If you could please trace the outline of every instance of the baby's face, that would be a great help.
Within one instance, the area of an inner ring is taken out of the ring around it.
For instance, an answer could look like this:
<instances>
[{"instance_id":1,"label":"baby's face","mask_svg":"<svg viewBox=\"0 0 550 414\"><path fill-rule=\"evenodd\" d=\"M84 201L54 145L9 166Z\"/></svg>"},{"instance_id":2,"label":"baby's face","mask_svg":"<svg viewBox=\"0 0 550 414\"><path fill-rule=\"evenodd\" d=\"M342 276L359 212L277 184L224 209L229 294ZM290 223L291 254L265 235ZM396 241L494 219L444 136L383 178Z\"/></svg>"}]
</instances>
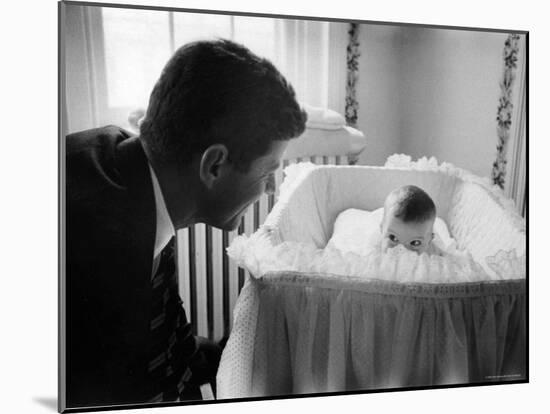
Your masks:
<instances>
[{"instance_id":1,"label":"baby's face","mask_svg":"<svg viewBox=\"0 0 550 414\"><path fill-rule=\"evenodd\" d=\"M434 219L427 220L423 222L405 222L391 214L384 218L381 228L382 236L382 247L384 251L401 244L408 249L420 253L425 252L428 248L433 238L433 229Z\"/></svg>"}]
</instances>

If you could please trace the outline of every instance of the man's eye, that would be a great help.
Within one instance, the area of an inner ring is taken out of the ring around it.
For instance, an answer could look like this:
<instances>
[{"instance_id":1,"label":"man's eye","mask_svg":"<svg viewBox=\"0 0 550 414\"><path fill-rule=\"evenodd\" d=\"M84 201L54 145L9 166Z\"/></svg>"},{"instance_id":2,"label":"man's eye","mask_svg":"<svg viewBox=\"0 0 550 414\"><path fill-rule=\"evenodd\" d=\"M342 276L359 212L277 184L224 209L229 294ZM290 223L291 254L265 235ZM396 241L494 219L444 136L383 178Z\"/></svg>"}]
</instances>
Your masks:
<instances>
[{"instance_id":1,"label":"man's eye","mask_svg":"<svg viewBox=\"0 0 550 414\"><path fill-rule=\"evenodd\" d=\"M390 241L397 243L398 241L397 237L395 235L391 234L387 237L391 240Z\"/></svg>"},{"instance_id":2,"label":"man's eye","mask_svg":"<svg viewBox=\"0 0 550 414\"><path fill-rule=\"evenodd\" d=\"M418 247L421 246L422 242L419 240L414 240L410 242L410 245L414 247Z\"/></svg>"}]
</instances>

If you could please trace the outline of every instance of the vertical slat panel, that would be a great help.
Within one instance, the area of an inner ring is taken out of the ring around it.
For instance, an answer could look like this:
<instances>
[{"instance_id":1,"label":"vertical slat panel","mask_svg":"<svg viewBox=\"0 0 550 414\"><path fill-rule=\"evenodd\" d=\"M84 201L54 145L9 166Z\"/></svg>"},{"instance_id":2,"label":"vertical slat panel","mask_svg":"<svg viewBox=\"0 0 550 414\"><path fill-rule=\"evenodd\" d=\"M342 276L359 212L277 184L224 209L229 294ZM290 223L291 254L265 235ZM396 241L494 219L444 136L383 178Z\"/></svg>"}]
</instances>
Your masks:
<instances>
[{"instance_id":1,"label":"vertical slat panel","mask_svg":"<svg viewBox=\"0 0 550 414\"><path fill-rule=\"evenodd\" d=\"M225 231L222 234L222 239L223 253L222 257L223 277L223 298L223 335L228 336L230 332L231 324L232 308L230 302L230 263L228 255L227 257L226 249L229 245L230 236L229 232Z\"/></svg>"},{"instance_id":2,"label":"vertical slat panel","mask_svg":"<svg viewBox=\"0 0 550 414\"><path fill-rule=\"evenodd\" d=\"M229 319L230 329L232 328L233 318L233 311L239 292L239 270L243 270L238 268L234 261L230 260L228 261L229 275L228 279L229 285L229 290L228 294L229 302L229 308L230 314ZM233 231L228 233L228 245L230 245L233 240L237 235L239 231Z\"/></svg>"},{"instance_id":3,"label":"vertical slat panel","mask_svg":"<svg viewBox=\"0 0 550 414\"><path fill-rule=\"evenodd\" d=\"M189 253L190 249L189 242L189 230L186 228L177 232L177 249L178 279L178 287L180 296L183 302L183 306L185 310L188 320L191 320L191 294L190 271L190 260Z\"/></svg>"},{"instance_id":4,"label":"vertical slat panel","mask_svg":"<svg viewBox=\"0 0 550 414\"><path fill-rule=\"evenodd\" d=\"M207 317L207 291L206 280L207 276L206 265L206 225L202 224L195 224L195 244L196 248L195 253L196 281L196 288L197 324L197 335L204 336L208 336Z\"/></svg>"},{"instance_id":5,"label":"vertical slat panel","mask_svg":"<svg viewBox=\"0 0 550 414\"><path fill-rule=\"evenodd\" d=\"M256 231L259 227L260 223L260 204L258 199L251 208L253 212L253 223L252 232Z\"/></svg>"},{"instance_id":6,"label":"vertical slat panel","mask_svg":"<svg viewBox=\"0 0 550 414\"><path fill-rule=\"evenodd\" d=\"M276 188L275 190L275 194L269 197L268 210L271 211L278 197L279 191L280 186L283 180L283 170L285 166L286 168L286 161L283 161L282 165L275 173L275 184Z\"/></svg>"},{"instance_id":7,"label":"vertical slat panel","mask_svg":"<svg viewBox=\"0 0 550 414\"><path fill-rule=\"evenodd\" d=\"M269 213L273 208L275 204L276 197L277 191L275 193L268 196L268 200L267 204L268 204L267 208ZM276 188L278 188L278 186L276 183Z\"/></svg>"},{"instance_id":8,"label":"vertical slat panel","mask_svg":"<svg viewBox=\"0 0 550 414\"><path fill-rule=\"evenodd\" d=\"M246 211L243 218L244 220L244 229L243 233L249 236L254 232L254 206L250 206Z\"/></svg>"},{"instance_id":9,"label":"vertical slat panel","mask_svg":"<svg viewBox=\"0 0 550 414\"><path fill-rule=\"evenodd\" d=\"M269 211L269 196L267 195L262 195L258 203L259 203L259 224L262 225L265 221L266 218Z\"/></svg>"},{"instance_id":10,"label":"vertical slat panel","mask_svg":"<svg viewBox=\"0 0 550 414\"><path fill-rule=\"evenodd\" d=\"M254 232L254 208L250 206L247 210L243 218L243 223L242 221L243 228L241 232L249 236ZM242 288L246 279L249 277L249 272L245 270L240 268L239 271L239 293Z\"/></svg>"},{"instance_id":11,"label":"vertical slat panel","mask_svg":"<svg viewBox=\"0 0 550 414\"><path fill-rule=\"evenodd\" d=\"M224 334L224 301L223 297L224 289L224 269L223 258L224 254L223 235L221 230L214 228L212 230L212 254L213 290L213 304L212 308L213 314L213 335L209 338L217 340L221 339Z\"/></svg>"},{"instance_id":12,"label":"vertical slat panel","mask_svg":"<svg viewBox=\"0 0 550 414\"><path fill-rule=\"evenodd\" d=\"M205 245L206 283L206 306L207 332L206 336L209 338L213 338L214 321L214 298L213 265L213 246L212 235L213 231L212 227L205 225Z\"/></svg>"},{"instance_id":13,"label":"vertical slat panel","mask_svg":"<svg viewBox=\"0 0 550 414\"><path fill-rule=\"evenodd\" d=\"M244 272L245 272L243 268L239 267L238 266L237 275L237 297L240 292L241 289L244 284L244 279L245 275ZM242 218L238 229L238 233L239 235L244 234L246 234L245 226L246 216L247 212Z\"/></svg>"},{"instance_id":14,"label":"vertical slat panel","mask_svg":"<svg viewBox=\"0 0 550 414\"><path fill-rule=\"evenodd\" d=\"M196 243L196 229L194 225L188 228L188 243L189 249L188 253L189 261L189 275L190 297L189 303L190 311L188 318L192 325L193 331L196 336L197 332L197 274L196 270L197 266L196 261L196 252L197 248Z\"/></svg>"}]
</instances>

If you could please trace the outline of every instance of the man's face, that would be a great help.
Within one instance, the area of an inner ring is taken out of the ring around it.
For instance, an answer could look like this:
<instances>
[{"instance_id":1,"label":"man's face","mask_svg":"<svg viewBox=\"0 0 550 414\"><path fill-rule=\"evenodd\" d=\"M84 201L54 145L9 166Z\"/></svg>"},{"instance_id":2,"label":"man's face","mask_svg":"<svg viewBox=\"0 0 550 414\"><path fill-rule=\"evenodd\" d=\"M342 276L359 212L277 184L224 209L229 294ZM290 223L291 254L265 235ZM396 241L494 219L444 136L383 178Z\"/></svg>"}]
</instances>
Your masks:
<instances>
[{"instance_id":1,"label":"man's face","mask_svg":"<svg viewBox=\"0 0 550 414\"><path fill-rule=\"evenodd\" d=\"M263 193L271 194L275 193L275 172L279 167L282 156L288 145L288 141L273 141L267 154L258 158L251 163L250 167L246 173L240 172L231 165L227 166L226 172L221 180L217 184L203 209L205 223L221 229L229 231L234 230L239 226L241 219L248 207L261 197Z\"/></svg>"},{"instance_id":2,"label":"man's face","mask_svg":"<svg viewBox=\"0 0 550 414\"><path fill-rule=\"evenodd\" d=\"M400 244L412 251L420 253L424 252L428 249L433 237L433 226L434 220L430 219L423 222L405 222L389 213L384 219L381 230L382 232L382 247L384 251L389 248L392 248Z\"/></svg>"}]
</instances>

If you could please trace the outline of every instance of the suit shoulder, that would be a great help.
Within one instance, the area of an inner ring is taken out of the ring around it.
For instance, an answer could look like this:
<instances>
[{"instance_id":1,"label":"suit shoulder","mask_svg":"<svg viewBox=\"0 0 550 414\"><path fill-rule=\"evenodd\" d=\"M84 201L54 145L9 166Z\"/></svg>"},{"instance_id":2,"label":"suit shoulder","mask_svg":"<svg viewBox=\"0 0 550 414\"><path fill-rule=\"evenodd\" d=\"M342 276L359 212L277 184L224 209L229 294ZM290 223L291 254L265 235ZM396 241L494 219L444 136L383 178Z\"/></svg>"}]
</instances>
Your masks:
<instances>
[{"instance_id":1,"label":"suit shoulder","mask_svg":"<svg viewBox=\"0 0 550 414\"><path fill-rule=\"evenodd\" d=\"M117 144L122 141L134 135L119 127L112 125L72 133L67 135L66 140L67 157L77 153L98 147L110 148L114 151Z\"/></svg>"},{"instance_id":2,"label":"suit shoulder","mask_svg":"<svg viewBox=\"0 0 550 414\"><path fill-rule=\"evenodd\" d=\"M125 188L117 166L117 147L119 143L133 136L133 135L121 128L114 126L108 126L100 128L87 130L67 135L66 140L65 174L68 203L91 198L97 198L100 193L113 196Z\"/></svg>"}]
</instances>

